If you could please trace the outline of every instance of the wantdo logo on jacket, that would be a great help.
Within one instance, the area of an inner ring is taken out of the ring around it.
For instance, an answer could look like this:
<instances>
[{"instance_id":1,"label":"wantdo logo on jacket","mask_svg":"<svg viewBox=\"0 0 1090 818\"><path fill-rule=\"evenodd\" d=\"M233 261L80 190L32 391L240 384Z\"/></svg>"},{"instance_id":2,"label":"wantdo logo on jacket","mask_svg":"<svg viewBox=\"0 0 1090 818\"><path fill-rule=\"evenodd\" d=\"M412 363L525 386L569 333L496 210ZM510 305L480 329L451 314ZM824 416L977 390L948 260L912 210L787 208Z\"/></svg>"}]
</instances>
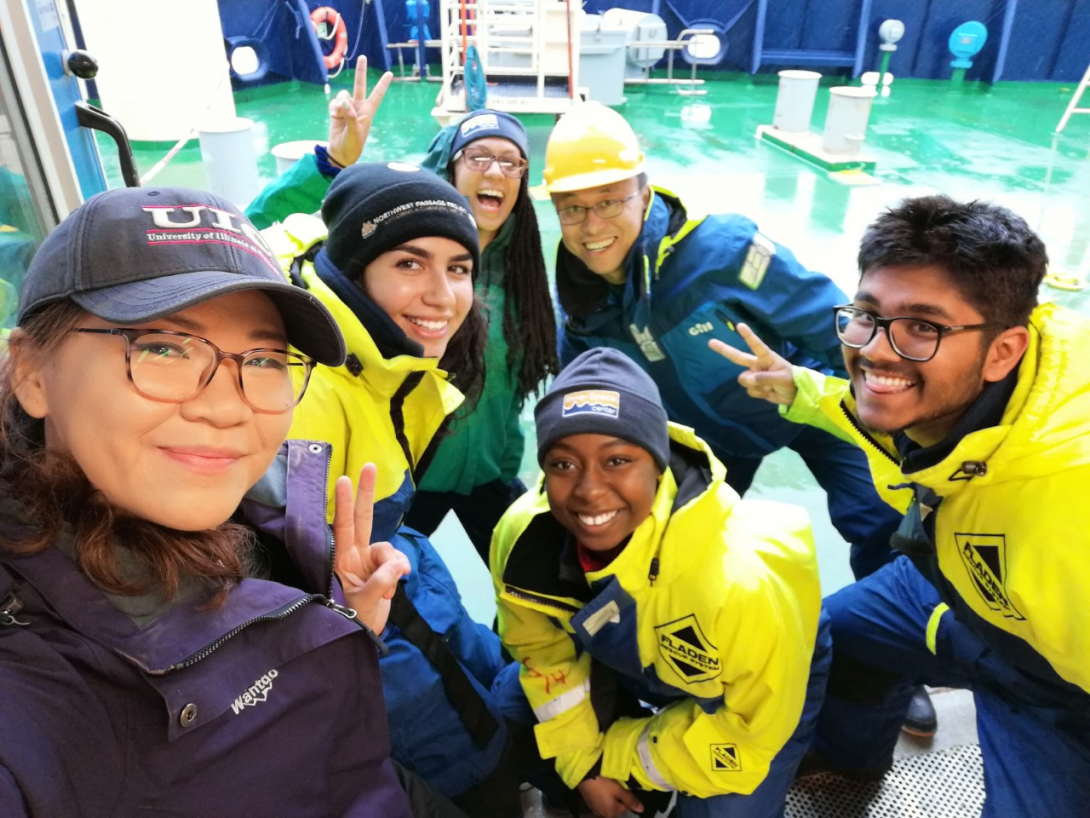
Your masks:
<instances>
[{"instance_id":1,"label":"wantdo logo on jacket","mask_svg":"<svg viewBox=\"0 0 1090 818\"><path fill-rule=\"evenodd\" d=\"M279 675L277 669L271 669L254 682L249 688L233 701L231 707L235 715L239 714L243 709L266 701L273 686L273 680Z\"/></svg>"},{"instance_id":2,"label":"wantdo logo on jacket","mask_svg":"<svg viewBox=\"0 0 1090 818\"><path fill-rule=\"evenodd\" d=\"M604 415L615 418L619 416L620 396L618 392L605 390L585 390L564 395L562 410L562 417L568 417L584 413L591 413Z\"/></svg>"}]
</instances>

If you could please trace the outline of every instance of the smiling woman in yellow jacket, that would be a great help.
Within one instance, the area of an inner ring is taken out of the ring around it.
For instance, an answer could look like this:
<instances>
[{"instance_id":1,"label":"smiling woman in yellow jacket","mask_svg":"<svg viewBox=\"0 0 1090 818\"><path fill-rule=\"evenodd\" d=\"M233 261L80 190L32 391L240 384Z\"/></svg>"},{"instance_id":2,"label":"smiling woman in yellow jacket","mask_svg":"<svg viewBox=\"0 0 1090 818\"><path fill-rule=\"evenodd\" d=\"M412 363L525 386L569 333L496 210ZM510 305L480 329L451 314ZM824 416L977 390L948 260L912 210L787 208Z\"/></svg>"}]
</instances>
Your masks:
<instances>
[{"instance_id":1,"label":"smiling woman in yellow jacket","mask_svg":"<svg viewBox=\"0 0 1090 818\"><path fill-rule=\"evenodd\" d=\"M491 554L502 642L522 665L522 684L539 721L535 731L542 756L554 759L564 783L578 789L596 815L616 815L641 803L628 788L680 792L677 816L730 815L760 806L769 816L780 808L812 731L829 667L829 629L821 622L820 590L809 522L802 508L741 499L723 481L725 469L689 428L668 424L654 382L622 352L600 347L580 355L559 377L535 411L544 484L516 501L495 532ZM657 710L643 711L613 694L620 689Z\"/></svg>"},{"instance_id":2,"label":"smiling woman in yellow jacket","mask_svg":"<svg viewBox=\"0 0 1090 818\"><path fill-rule=\"evenodd\" d=\"M361 164L341 171L322 205L322 219L296 214L263 232L294 283L316 295L330 310L345 336L349 356L343 366L315 370L306 401L297 410L290 434L294 438L326 440L334 446L328 493L339 475L358 475L365 462L378 463L374 535L377 540L390 538L401 522L445 418L463 401L463 393L448 381L447 367L462 390L478 389L485 322L474 300L472 278L479 262L476 227L463 197L435 175L408 164Z\"/></svg>"},{"instance_id":3,"label":"smiling woman in yellow jacket","mask_svg":"<svg viewBox=\"0 0 1090 818\"><path fill-rule=\"evenodd\" d=\"M473 296L473 276L479 265L477 231L464 196L432 173L403 163L355 165L339 172L322 205L323 221L296 214L264 232L292 282L323 301L344 334L348 355L344 366L315 370L308 395L295 414L290 436L332 443L330 471L324 476L331 496L338 476L356 475L367 462L378 464L372 539L390 541L406 555L412 568L391 602L390 624L381 635L390 651L379 661L391 734L391 757L474 818L508 818L520 812L513 734L505 719L526 709L518 700L517 669L506 664L494 632L469 618L443 561L426 539L400 525L445 422L464 397L447 375L472 394L480 382L484 323ZM413 805L421 815L437 805L426 801Z\"/></svg>"}]
</instances>

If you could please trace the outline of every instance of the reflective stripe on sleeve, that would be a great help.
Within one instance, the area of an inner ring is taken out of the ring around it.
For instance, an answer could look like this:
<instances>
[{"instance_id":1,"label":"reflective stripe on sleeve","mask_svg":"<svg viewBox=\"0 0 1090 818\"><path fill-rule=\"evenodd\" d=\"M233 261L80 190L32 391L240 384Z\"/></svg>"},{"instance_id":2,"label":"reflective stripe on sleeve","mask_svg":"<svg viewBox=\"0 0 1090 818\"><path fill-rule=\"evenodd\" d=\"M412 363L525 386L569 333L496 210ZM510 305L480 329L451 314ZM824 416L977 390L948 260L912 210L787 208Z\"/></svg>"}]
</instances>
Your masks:
<instances>
[{"instance_id":1,"label":"reflective stripe on sleeve","mask_svg":"<svg viewBox=\"0 0 1090 818\"><path fill-rule=\"evenodd\" d=\"M928 621L926 629L926 643L927 647L932 654L936 654L936 646L937 632L942 615L949 610L949 606L945 603L941 603L934 608Z\"/></svg>"},{"instance_id":2,"label":"reflective stripe on sleeve","mask_svg":"<svg viewBox=\"0 0 1090 818\"><path fill-rule=\"evenodd\" d=\"M650 722L644 729L638 740L637 747L637 753L644 771L650 781L657 787L665 791L674 791L675 787L665 780L657 768L652 758L650 748Z\"/></svg>"},{"instance_id":3,"label":"reflective stripe on sleeve","mask_svg":"<svg viewBox=\"0 0 1090 818\"><path fill-rule=\"evenodd\" d=\"M578 687L566 692L544 704L534 708L535 715L539 722L544 722L554 718L576 707L586 699L590 685L588 680Z\"/></svg>"}]
</instances>

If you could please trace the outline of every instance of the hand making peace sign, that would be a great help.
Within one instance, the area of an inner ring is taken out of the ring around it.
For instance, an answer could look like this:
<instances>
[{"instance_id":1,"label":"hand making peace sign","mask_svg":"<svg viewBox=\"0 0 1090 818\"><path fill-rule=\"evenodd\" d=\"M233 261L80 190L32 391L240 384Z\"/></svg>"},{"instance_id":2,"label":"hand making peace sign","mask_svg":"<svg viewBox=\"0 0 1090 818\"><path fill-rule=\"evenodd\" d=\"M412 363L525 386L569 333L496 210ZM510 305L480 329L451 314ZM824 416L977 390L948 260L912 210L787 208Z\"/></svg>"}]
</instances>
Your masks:
<instances>
[{"instance_id":1,"label":"hand making peace sign","mask_svg":"<svg viewBox=\"0 0 1090 818\"><path fill-rule=\"evenodd\" d=\"M749 396L766 400L777 405L791 405L797 392L793 379L792 365L786 359L774 352L745 324L737 324L737 330L749 347L752 354L743 352L717 339L710 339L709 347L732 362L747 369L737 377L739 384L745 388Z\"/></svg>"},{"instance_id":2,"label":"hand making peace sign","mask_svg":"<svg viewBox=\"0 0 1090 818\"><path fill-rule=\"evenodd\" d=\"M356 163L362 153L376 112L393 78L392 72L385 72L368 97L367 92L367 61L365 56L359 56L356 65L353 95L342 89L330 103L329 108L330 120L328 142L328 156L344 168Z\"/></svg>"},{"instance_id":3,"label":"hand making peace sign","mask_svg":"<svg viewBox=\"0 0 1090 818\"><path fill-rule=\"evenodd\" d=\"M411 571L408 558L387 542L371 543L377 468L374 463L366 463L361 471L355 500L351 478L344 476L338 477L335 488L335 510L333 528L336 543L335 570L342 583L347 604L356 610L359 620L379 634L384 629L398 581Z\"/></svg>"}]
</instances>

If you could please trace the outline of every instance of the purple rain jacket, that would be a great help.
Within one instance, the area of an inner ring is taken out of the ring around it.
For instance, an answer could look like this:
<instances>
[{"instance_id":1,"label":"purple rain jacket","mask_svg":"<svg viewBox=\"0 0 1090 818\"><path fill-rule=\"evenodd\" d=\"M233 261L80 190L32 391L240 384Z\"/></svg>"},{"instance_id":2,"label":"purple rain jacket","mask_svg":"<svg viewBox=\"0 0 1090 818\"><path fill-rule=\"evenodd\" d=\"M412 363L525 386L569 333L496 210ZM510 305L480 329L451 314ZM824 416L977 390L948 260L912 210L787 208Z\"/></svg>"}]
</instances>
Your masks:
<instances>
[{"instance_id":1,"label":"purple rain jacket","mask_svg":"<svg viewBox=\"0 0 1090 818\"><path fill-rule=\"evenodd\" d=\"M0 816L201 816L410 818L410 811L389 759L389 741L374 636L346 614L340 589L332 579L332 537L325 521L328 444L293 441L284 444L273 468L244 501L241 514L263 534L282 540L304 589L248 578L229 593L225 606L215 610L195 610L199 602L177 606L141 629L80 573L71 559L54 547L27 558L0 554Z\"/></svg>"}]
</instances>

